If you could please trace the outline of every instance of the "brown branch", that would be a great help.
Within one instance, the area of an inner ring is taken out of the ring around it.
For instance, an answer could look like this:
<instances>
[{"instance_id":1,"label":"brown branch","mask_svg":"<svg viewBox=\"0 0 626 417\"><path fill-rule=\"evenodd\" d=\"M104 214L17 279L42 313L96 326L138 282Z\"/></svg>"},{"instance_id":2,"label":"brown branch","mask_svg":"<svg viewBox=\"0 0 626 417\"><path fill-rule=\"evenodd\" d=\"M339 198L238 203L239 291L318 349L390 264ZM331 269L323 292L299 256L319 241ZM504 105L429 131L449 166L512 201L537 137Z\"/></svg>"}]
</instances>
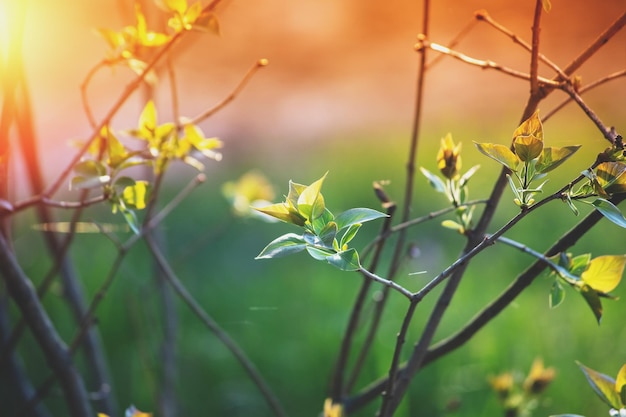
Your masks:
<instances>
[{"instance_id":1,"label":"brown branch","mask_svg":"<svg viewBox=\"0 0 626 417\"><path fill-rule=\"evenodd\" d=\"M229 94L217 104L211 108L203 112L190 120L188 123L193 124L197 124L212 116L233 101L240 93L258 70L268 65L268 60L264 59L260 59L251 67L230 94Z\"/></svg>"}]
</instances>

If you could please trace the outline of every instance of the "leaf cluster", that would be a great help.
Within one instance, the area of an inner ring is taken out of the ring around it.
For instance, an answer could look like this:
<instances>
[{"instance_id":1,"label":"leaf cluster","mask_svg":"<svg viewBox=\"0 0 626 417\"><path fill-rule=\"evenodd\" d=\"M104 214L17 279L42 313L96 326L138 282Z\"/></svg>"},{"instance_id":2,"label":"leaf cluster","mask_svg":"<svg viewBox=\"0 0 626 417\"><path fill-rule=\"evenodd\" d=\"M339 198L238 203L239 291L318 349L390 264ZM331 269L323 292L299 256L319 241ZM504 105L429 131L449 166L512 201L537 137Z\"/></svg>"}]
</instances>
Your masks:
<instances>
[{"instance_id":1,"label":"leaf cluster","mask_svg":"<svg viewBox=\"0 0 626 417\"><path fill-rule=\"evenodd\" d=\"M359 256L355 248L348 248L348 243L354 239L363 223L386 216L385 214L369 208L356 208L350 209L335 216L326 206L321 190L322 185L326 175L309 185L300 184L290 181L288 194L283 202L255 209L260 212L282 221L302 228L303 234L289 233L281 236L268 244L255 259L271 259L305 251L314 259L324 261L344 271L355 271L361 268Z\"/></svg>"},{"instance_id":2,"label":"leaf cluster","mask_svg":"<svg viewBox=\"0 0 626 417\"><path fill-rule=\"evenodd\" d=\"M515 179L508 175L509 184L515 196L514 202L523 209L527 208L535 202L534 196L541 192L545 181L533 187L532 183L545 177L548 172L557 168L579 149L581 145L573 145L560 148L552 147L545 147L543 139L543 127L537 111L514 131L512 149L501 144L485 143L475 143L478 150L485 155L493 159L510 170Z\"/></svg>"}]
</instances>

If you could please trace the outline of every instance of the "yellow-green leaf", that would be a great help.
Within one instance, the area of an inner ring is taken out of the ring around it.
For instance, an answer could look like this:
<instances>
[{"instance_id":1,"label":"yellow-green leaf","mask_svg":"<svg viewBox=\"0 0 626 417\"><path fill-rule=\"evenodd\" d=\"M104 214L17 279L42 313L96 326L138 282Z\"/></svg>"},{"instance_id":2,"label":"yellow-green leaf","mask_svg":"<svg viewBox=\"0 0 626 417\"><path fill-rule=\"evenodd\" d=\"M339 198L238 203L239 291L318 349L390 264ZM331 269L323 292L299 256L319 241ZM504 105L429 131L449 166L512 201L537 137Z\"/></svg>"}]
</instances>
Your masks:
<instances>
[{"instance_id":1,"label":"yellow-green leaf","mask_svg":"<svg viewBox=\"0 0 626 417\"><path fill-rule=\"evenodd\" d=\"M582 280L593 289L603 293L607 293L615 289L621 280L626 262L626 255L608 255L595 258L591 260L586 270L581 275Z\"/></svg>"},{"instance_id":2,"label":"yellow-green leaf","mask_svg":"<svg viewBox=\"0 0 626 417\"><path fill-rule=\"evenodd\" d=\"M597 180L601 187L608 193L621 193L626 192L626 164L619 162L603 162L597 166L596 171Z\"/></svg>"},{"instance_id":3,"label":"yellow-green leaf","mask_svg":"<svg viewBox=\"0 0 626 417\"><path fill-rule=\"evenodd\" d=\"M297 201L297 207L299 212L310 221L314 220L313 215L315 210L316 215L323 213L325 207L319 207L319 203L320 191L324 180L327 174L326 172L323 177L306 187L300 194ZM323 200L321 200L323 204Z\"/></svg>"},{"instance_id":4,"label":"yellow-green leaf","mask_svg":"<svg viewBox=\"0 0 626 417\"><path fill-rule=\"evenodd\" d=\"M157 124L157 115L155 106L153 101L149 100L146 104L140 116L138 126L138 137L148 140L154 136Z\"/></svg>"},{"instance_id":5,"label":"yellow-green leaf","mask_svg":"<svg viewBox=\"0 0 626 417\"><path fill-rule=\"evenodd\" d=\"M540 156L536 166L536 170L543 173L548 172L556 168L564 162L576 152L580 147L580 145L573 145L560 148L552 147L544 148Z\"/></svg>"},{"instance_id":6,"label":"yellow-green leaf","mask_svg":"<svg viewBox=\"0 0 626 417\"><path fill-rule=\"evenodd\" d=\"M626 406L626 364L624 364L619 371L616 378L615 388L620 397L622 403L622 407Z\"/></svg>"},{"instance_id":7,"label":"yellow-green leaf","mask_svg":"<svg viewBox=\"0 0 626 417\"><path fill-rule=\"evenodd\" d=\"M527 162L538 157L541 153L543 149L543 141L534 136L517 136L514 141L514 147L516 155L523 161Z\"/></svg>"},{"instance_id":8,"label":"yellow-green leaf","mask_svg":"<svg viewBox=\"0 0 626 417\"><path fill-rule=\"evenodd\" d=\"M276 218L282 221L300 226L304 226L306 219L295 210L286 203L278 203L263 207L256 207L255 210L268 215Z\"/></svg>"},{"instance_id":9,"label":"yellow-green leaf","mask_svg":"<svg viewBox=\"0 0 626 417\"><path fill-rule=\"evenodd\" d=\"M516 171L519 164L519 158L507 147L503 145L498 144L484 143L474 143L479 151L489 157L495 160L508 168L513 171Z\"/></svg>"},{"instance_id":10,"label":"yellow-green leaf","mask_svg":"<svg viewBox=\"0 0 626 417\"><path fill-rule=\"evenodd\" d=\"M578 362L577 363L578 365L583 372L591 386L599 397L607 404L611 407L617 409L621 408L620 405L620 400L615 390L615 381L610 377L585 366Z\"/></svg>"},{"instance_id":11,"label":"yellow-green leaf","mask_svg":"<svg viewBox=\"0 0 626 417\"><path fill-rule=\"evenodd\" d=\"M538 115L538 111L537 111L526 120L514 131L513 136L514 140L520 136L533 136L540 140L543 140L543 131L542 124L540 120Z\"/></svg>"}]
</instances>

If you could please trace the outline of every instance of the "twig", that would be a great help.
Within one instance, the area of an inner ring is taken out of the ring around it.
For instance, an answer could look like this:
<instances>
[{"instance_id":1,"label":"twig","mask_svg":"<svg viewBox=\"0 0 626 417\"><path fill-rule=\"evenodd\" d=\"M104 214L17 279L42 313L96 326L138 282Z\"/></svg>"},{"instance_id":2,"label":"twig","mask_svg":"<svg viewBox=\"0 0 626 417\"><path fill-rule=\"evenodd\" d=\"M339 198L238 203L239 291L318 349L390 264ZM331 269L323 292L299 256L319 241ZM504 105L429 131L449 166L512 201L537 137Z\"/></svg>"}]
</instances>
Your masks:
<instances>
[{"instance_id":1,"label":"twig","mask_svg":"<svg viewBox=\"0 0 626 417\"><path fill-rule=\"evenodd\" d=\"M511 31L504 26L495 21L488 13L486 10L480 10L475 13L475 18L479 21L485 22L497 30L509 37L510 37L513 42L521 46L525 49L530 52L532 51L532 46L527 43ZM537 56L540 61L544 63L561 76L563 80L567 80L568 76L561 70L561 68L544 55L538 52Z\"/></svg>"},{"instance_id":2,"label":"twig","mask_svg":"<svg viewBox=\"0 0 626 417\"><path fill-rule=\"evenodd\" d=\"M562 86L562 88L579 106L588 117L596 126L600 131L605 139L606 139L612 144L614 144L616 139L617 133L604 125L597 114L588 106L584 102L581 96L575 90L571 85L567 84Z\"/></svg>"},{"instance_id":3,"label":"twig","mask_svg":"<svg viewBox=\"0 0 626 417\"><path fill-rule=\"evenodd\" d=\"M619 71L615 72L599 79L576 90L578 93L580 95L615 79L621 77L626 76L626 69ZM571 96L564 100L547 113L543 115L542 120L544 123L549 119L566 105L574 100Z\"/></svg>"},{"instance_id":4,"label":"twig","mask_svg":"<svg viewBox=\"0 0 626 417\"><path fill-rule=\"evenodd\" d=\"M174 290L201 321L229 350L241 365L255 384L266 400L272 411L277 417L284 417L287 415L282 406L252 362L248 358L244 352L237 344L200 305L180 281L163 256L158 247L150 235L145 235L145 241L153 256L159 266L163 272L165 277Z\"/></svg>"},{"instance_id":5,"label":"twig","mask_svg":"<svg viewBox=\"0 0 626 417\"><path fill-rule=\"evenodd\" d=\"M268 65L268 60L264 59L260 59L252 66L228 96L221 100L218 104L193 118L188 122L191 124L197 124L207 119L222 109L237 97L256 72L260 69Z\"/></svg>"},{"instance_id":6,"label":"twig","mask_svg":"<svg viewBox=\"0 0 626 417\"><path fill-rule=\"evenodd\" d=\"M528 80L532 80L532 75L503 66L493 61L477 59L451 49L439 44L431 42L425 39L419 39L415 46L416 51L420 51L425 49L429 49L451 57L470 65L476 66L483 69L493 69L519 79ZM559 82L542 77L537 77L537 81L541 84L556 88L560 86L560 82Z\"/></svg>"},{"instance_id":7,"label":"twig","mask_svg":"<svg viewBox=\"0 0 626 417\"><path fill-rule=\"evenodd\" d=\"M58 378L64 393L69 415L76 417L82 417L91 415L91 410L87 398L87 392L82 379L73 365L67 348L59 336L40 302L30 281L13 255L4 236L0 235L0 270L12 297L20 309L25 320L39 344L49 366Z\"/></svg>"},{"instance_id":8,"label":"twig","mask_svg":"<svg viewBox=\"0 0 626 417\"><path fill-rule=\"evenodd\" d=\"M459 32L447 45L448 48L455 48L466 35L472 30L476 27L478 20L472 17L468 22ZM429 70L441 61L446 55L438 55L426 64L426 69Z\"/></svg>"},{"instance_id":9,"label":"twig","mask_svg":"<svg viewBox=\"0 0 626 417\"><path fill-rule=\"evenodd\" d=\"M329 394L331 399L335 402L340 401L343 396L349 392L353 383L360 371L362 363L371 342L366 341L361 351L359 359L353 368L350 380L344 385L344 379L347 367L347 362L358 324L360 320L366 298L373 281L365 276L352 308L346 329L343 336L338 356L333 375ZM383 205L386 209L387 216L384 220L381 230L381 235L390 228L396 207L394 203L390 202L378 184L374 183L374 189L380 195L384 195ZM385 240L381 240L377 245L371 262L369 268L370 271L375 272L384 246Z\"/></svg>"}]
</instances>

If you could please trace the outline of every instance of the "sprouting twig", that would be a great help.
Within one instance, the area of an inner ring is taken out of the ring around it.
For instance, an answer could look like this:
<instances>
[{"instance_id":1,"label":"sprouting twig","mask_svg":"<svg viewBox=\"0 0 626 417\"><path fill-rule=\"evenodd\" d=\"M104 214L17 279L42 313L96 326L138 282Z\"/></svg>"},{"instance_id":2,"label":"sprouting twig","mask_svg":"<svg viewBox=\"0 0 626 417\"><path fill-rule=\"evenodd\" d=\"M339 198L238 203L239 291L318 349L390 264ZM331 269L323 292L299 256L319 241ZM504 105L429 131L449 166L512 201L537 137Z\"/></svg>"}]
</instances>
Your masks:
<instances>
[{"instance_id":1,"label":"sprouting twig","mask_svg":"<svg viewBox=\"0 0 626 417\"><path fill-rule=\"evenodd\" d=\"M252 66L229 95L224 98L216 105L193 118L189 123L193 124L197 124L207 119L222 109L237 97L256 72L260 69L268 65L268 59L260 59Z\"/></svg>"}]
</instances>

